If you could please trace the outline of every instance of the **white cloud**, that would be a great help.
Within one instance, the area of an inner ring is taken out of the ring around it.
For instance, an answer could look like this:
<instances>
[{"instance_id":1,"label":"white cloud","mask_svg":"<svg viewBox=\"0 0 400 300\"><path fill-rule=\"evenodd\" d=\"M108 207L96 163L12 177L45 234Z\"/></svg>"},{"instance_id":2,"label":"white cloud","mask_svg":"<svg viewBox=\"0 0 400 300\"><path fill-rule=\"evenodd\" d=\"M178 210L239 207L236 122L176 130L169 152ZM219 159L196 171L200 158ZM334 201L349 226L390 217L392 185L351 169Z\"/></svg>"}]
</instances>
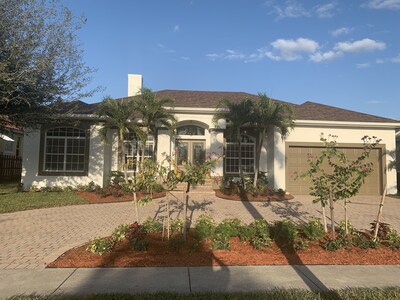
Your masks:
<instances>
[{"instance_id":1,"label":"white cloud","mask_svg":"<svg viewBox=\"0 0 400 300\"><path fill-rule=\"evenodd\" d=\"M378 60L377 58L375 62L378 64L383 64L385 62L384 59L378 58Z\"/></svg>"},{"instance_id":2,"label":"white cloud","mask_svg":"<svg viewBox=\"0 0 400 300\"><path fill-rule=\"evenodd\" d=\"M340 28L339 28L330 32L332 36L337 37L339 36L348 34L354 30L351 28L346 27L342 27Z\"/></svg>"},{"instance_id":3,"label":"white cloud","mask_svg":"<svg viewBox=\"0 0 400 300\"><path fill-rule=\"evenodd\" d=\"M178 32L180 30L180 26L179 25L175 25L173 29L173 32Z\"/></svg>"},{"instance_id":4,"label":"white cloud","mask_svg":"<svg viewBox=\"0 0 400 300\"><path fill-rule=\"evenodd\" d=\"M334 2L330 3L329 3L321 5L317 5L314 9L318 17L323 18L329 18L334 16L334 10L336 6L336 3L332 3Z\"/></svg>"},{"instance_id":5,"label":"white cloud","mask_svg":"<svg viewBox=\"0 0 400 300\"><path fill-rule=\"evenodd\" d=\"M400 9L400 0L370 0L363 4L364 7L366 7L374 9L385 9L396 10Z\"/></svg>"},{"instance_id":6,"label":"white cloud","mask_svg":"<svg viewBox=\"0 0 400 300\"><path fill-rule=\"evenodd\" d=\"M181 56L181 59L185 61L191 60L190 59L190 57L185 56Z\"/></svg>"},{"instance_id":7,"label":"white cloud","mask_svg":"<svg viewBox=\"0 0 400 300\"><path fill-rule=\"evenodd\" d=\"M334 50L339 51L356 53L361 52L371 52L377 50L383 50L386 48L386 44L383 42L376 41L371 39L365 38L365 39L352 42L340 42L335 45Z\"/></svg>"},{"instance_id":8,"label":"white cloud","mask_svg":"<svg viewBox=\"0 0 400 300\"><path fill-rule=\"evenodd\" d=\"M287 0L289 1L285 1L283 5L274 5L274 1L267 1L266 4L268 6L272 6L273 10L274 11L271 12L276 14L278 19L289 18L308 17L312 15L303 7L303 6L300 2L293 0Z\"/></svg>"},{"instance_id":9,"label":"white cloud","mask_svg":"<svg viewBox=\"0 0 400 300\"><path fill-rule=\"evenodd\" d=\"M370 67L370 64L368 63L359 63L361 64L356 64L356 68L360 69L364 69Z\"/></svg>"},{"instance_id":10,"label":"white cloud","mask_svg":"<svg viewBox=\"0 0 400 300\"><path fill-rule=\"evenodd\" d=\"M297 40L289 39L290 40L282 39L278 39L271 43L272 47L279 53L275 54L269 52L265 52L266 56L274 60L279 60L292 61L297 60L302 58L302 53L309 54L313 53L319 48L319 44L315 41L310 39L302 38L298 38Z\"/></svg>"},{"instance_id":11,"label":"white cloud","mask_svg":"<svg viewBox=\"0 0 400 300\"><path fill-rule=\"evenodd\" d=\"M215 53L207 54L206 55L207 58L213 61L220 59L231 60L244 60L246 57L246 55L237 51L228 49L223 53L218 53L220 54Z\"/></svg>"},{"instance_id":12,"label":"white cloud","mask_svg":"<svg viewBox=\"0 0 400 300\"><path fill-rule=\"evenodd\" d=\"M392 58L391 61L391 62L396 63L400 63L400 54L398 55L397 56Z\"/></svg>"},{"instance_id":13,"label":"white cloud","mask_svg":"<svg viewBox=\"0 0 400 300\"><path fill-rule=\"evenodd\" d=\"M342 56L343 54L343 52L342 52L329 51L324 53L318 52L310 56L310 60L319 63L319 62L328 61L335 59Z\"/></svg>"}]
</instances>

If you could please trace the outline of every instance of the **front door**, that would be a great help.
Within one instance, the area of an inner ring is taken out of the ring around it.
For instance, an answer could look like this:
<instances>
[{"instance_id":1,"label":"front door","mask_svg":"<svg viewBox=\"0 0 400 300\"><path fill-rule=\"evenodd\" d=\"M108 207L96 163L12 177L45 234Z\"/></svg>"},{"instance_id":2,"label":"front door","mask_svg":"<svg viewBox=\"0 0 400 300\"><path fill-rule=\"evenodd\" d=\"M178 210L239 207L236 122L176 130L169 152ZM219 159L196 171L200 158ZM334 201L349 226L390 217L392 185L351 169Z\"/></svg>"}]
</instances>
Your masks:
<instances>
[{"instance_id":1,"label":"front door","mask_svg":"<svg viewBox=\"0 0 400 300\"><path fill-rule=\"evenodd\" d=\"M201 140L176 140L176 160L178 165L181 166L191 162L193 164L198 163L203 163L205 160L205 141Z\"/></svg>"}]
</instances>

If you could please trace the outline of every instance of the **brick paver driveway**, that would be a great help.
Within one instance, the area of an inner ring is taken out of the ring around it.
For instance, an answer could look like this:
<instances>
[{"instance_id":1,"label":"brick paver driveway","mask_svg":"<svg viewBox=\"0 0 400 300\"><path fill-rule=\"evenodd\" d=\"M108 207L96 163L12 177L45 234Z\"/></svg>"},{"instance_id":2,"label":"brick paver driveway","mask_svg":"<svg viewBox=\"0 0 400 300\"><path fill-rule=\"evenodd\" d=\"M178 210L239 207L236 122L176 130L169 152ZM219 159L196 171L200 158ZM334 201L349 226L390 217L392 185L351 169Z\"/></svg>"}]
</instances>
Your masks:
<instances>
[{"instance_id":1,"label":"brick paver driveway","mask_svg":"<svg viewBox=\"0 0 400 300\"><path fill-rule=\"evenodd\" d=\"M131 202L119 203L71 206L63 207L33 210L13 213L0 214L1 238L0 244L1 252L0 269L41 269L68 249L82 244L94 237L110 235L114 228L118 225L135 221L134 209ZM210 194L193 194L190 199L189 216L193 222L200 214L209 213L218 221L224 218L237 217L247 223L257 218L264 218L269 221L289 218L297 222L307 221L312 216L321 217L320 205L312 203L312 198L308 196L298 196L293 200L287 201L263 203L232 201L220 199ZM353 199L349 205L349 219L354 226L360 229L366 229L376 217L380 198L360 196ZM382 221L391 224L396 230L400 231L400 199L386 197ZM154 217L161 217L166 198L154 200L151 204L140 208L140 216L142 221L149 216ZM183 209L180 194L177 199L172 199L173 217L182 217ZM343 220L343 208L336 204L336 220Z\"/></svg>"}]
</instances>

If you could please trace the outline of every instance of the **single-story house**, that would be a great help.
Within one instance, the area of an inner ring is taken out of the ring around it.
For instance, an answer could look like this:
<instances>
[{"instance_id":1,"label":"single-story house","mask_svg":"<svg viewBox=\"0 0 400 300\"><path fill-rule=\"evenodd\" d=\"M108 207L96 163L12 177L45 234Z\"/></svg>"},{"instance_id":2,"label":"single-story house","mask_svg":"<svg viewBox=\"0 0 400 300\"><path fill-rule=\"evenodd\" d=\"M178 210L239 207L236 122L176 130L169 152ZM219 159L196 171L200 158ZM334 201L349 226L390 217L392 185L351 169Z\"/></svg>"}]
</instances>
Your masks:
<instances>
[{"instance_id":1,"label":"single-story house","mask_svg":"<svg viewBox=\"0 0 400 300\"><path fill-rule=\"evenodd\" d=\"M23 141L22 143L23 137L24 135L22 130L17 128L17 127L9 125L0 128L0 155L4 155L13 156L19 157L22 156L22 149Z\"/></svg>"},{"instance_id":2,"label":"single-story house","mask_svg":"<svg viewBox=\"0 0 400 300\"><path fill-rule=\"evenodd\" d=\"M390 119L311 102L300 104L291 104L295 114L295 128L284 141L276 130L266 138L262 149L261 170L267 172L271 187L281 188L293 194L309 194L309 182L299 177L308 168L307 159L309 153L314 154L321 150L320 133L337 135L340 147L350 157L356 158L363 148L361 138L366 135L378 137L382 140L378 147L372 151L371 159L374 165L374 170L362 188L361 194L381 195L386 184L388 193L396 193L396 171L387 169L389 161L384 152L396 149L396 128L400 128L400 122ZM60 125L44 125L38 130L25 130L22 180L26 189L32 185L41 186L86 184L92 181L101 186L108 184L110 172L118 169L117 138L115 133L110 132L110 143L106 144L101 141L98 130L101 126L93 122L93 115L99 103L89 104L79 101L66 103L66 111L72 122ZM224 120L215 125L212 118L219 100L225 98L237 103L245 98L258 99L257 95L240 92L223 92L172 90L163 90L155 93L158 98L171 97L175 103L172 109L178 122L176 131L173 135L163 128L159 128L158 133L159 146L157 156L161 161L164 152L176 158L177 162L202 160L207 153L216 153L224 157L213 171L213 176L238 176L238 153L233 142L226 133ZM255 148L258 142L257 136L251 127L243 131L242 146L243 166L246 173L254 173ZM114 100L124 101L137 95L142 87L142 75L128 75L128 97ZM124 143L124 152L125 160L137 156L136 143L127 139ZM150 137L147 142L145 154L152 157L153 141Z\"/></svg>"}]
</instances>

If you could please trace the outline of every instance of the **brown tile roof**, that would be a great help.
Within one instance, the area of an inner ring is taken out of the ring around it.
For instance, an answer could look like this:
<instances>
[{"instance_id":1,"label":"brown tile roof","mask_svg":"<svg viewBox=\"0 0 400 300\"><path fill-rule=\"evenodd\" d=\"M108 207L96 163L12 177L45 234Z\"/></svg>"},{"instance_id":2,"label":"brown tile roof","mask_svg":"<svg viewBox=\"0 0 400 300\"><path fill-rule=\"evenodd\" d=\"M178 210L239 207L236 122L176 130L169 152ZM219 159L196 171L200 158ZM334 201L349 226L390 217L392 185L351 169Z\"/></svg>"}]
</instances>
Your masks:
<instances>
[{"instance_id":1,"label":"brown tile roof","mask_svg":"<svg viewBox=\"0 0 400 300\"><path fill-rule=\"evenodd\" d=\"M364 122L379 122L383 123L398 122L398 121L386 118L381 117L348 110L308 101L300 105L298 105L294 108L295 112L295 118L299 120L314 120L337 121Z\"/></svg>"},{"instance_id":2,"label":"brown tile roof","mask_svg":"<svg viewBox=\"0 0 400 300\"><path fill-rule=\"evenodd\" d=\"M363 122L381 122L385 123L398 121L390 119L339 108L308 101L300 105L273 99L277 101L288 104L292 106L295 114L295 119L300 120L342 121ZM243 99L247 98L257 100L258 95L241 92L226 92L204 91L178 90L162 90L155 93L157 98L161 98L168 97L173 99L175 107L200 108L215 108L221 99L227 99L233 102L239 102ZM69 103L66 111L83 114L94 113L99 103L88 104L77 100L75 103ZM117 101L127 101L133 97L116 98Z\"/></svg>"}]
</instances>

